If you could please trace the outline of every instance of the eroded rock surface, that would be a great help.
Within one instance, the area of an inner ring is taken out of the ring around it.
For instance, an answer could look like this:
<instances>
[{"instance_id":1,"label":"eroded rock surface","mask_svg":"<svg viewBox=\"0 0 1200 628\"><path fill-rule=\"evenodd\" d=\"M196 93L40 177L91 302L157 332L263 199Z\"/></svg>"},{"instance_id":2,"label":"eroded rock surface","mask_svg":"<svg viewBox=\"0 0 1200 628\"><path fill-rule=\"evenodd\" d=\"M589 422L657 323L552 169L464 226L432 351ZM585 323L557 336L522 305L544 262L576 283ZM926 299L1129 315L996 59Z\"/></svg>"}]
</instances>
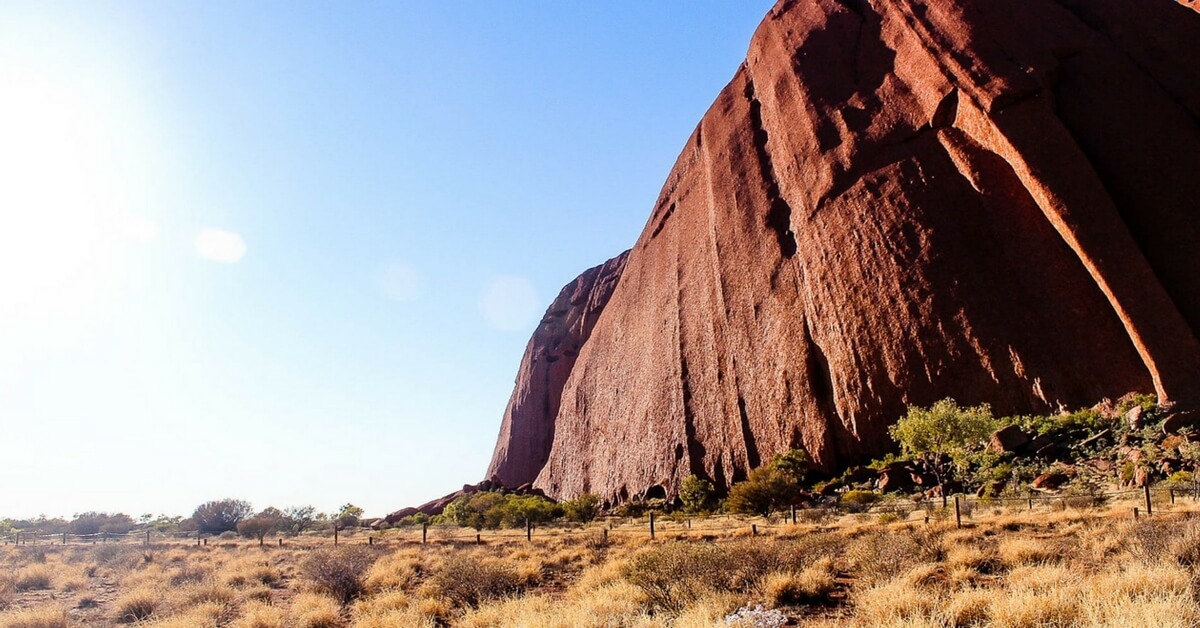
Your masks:
<instances>
[{"instance_id":1,"label":"eroded rock surface","mask_svg":"<svg viewBox=\"0 0 1200 628\"><path fill-rule=\"evenodd\" d=\"M693 472L724 487L779 451L802 446L818 467L829 470L879 455L891 446L885 430L911 404L926 405L949 395L966 404L989 402L997 412L1048 412L1134 391L1153 392L1186 408L1200 402L1200 272L1200 14L1170 0L786 0L770 11L752 40L746 62L713 104L684 148L634 249L566 287L529 343L489 473L512 485L530 480L556 498L592 491L613 502L648 493L673 495L682 479Z\"/></svg>"}]
</instances>

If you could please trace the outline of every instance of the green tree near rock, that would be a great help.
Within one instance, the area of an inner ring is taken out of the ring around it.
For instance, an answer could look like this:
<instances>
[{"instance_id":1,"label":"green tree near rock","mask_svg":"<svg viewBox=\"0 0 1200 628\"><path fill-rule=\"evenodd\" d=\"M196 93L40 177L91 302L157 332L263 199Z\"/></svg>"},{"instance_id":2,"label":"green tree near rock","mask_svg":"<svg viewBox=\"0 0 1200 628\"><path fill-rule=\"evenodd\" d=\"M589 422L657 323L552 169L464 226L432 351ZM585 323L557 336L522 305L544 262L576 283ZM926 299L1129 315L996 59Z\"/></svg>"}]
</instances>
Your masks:
<instances>
[{"instance_id":1,"label":"green tree near rock","mask_svg":"<svg viewBox=\"0 0 1200 628\"><path fill-rule=\"evenodd\" d=\"M679 497L684 511L693 514L704 512L712 505L715 490L712 483L697 476L691 474L680 483Z\"/></svg>"},{"instance_id":2,"label":"green tree near rock","mask_svg":"<svg viewBox=\"0 0 1200 628\"><path fill-rule=\"evenodd\" d=\"M889 428L889 434L902 448L905 454L913 457L926 456L939 485L944 485L952 469L947 463L947 458L956 468L965 469L969 464L971 454L983 444L998 427L998 421L993 417L989 404L961 408L954 399L948 398L937 402L928 408L910 406L906 415Z\"/></svg>"},{"instance_id":3,"label":"green tree near rock","mask_svg":"<svg viewBox=\"0 0 1200 628\"><path fill-rule=\"evenodd\" d=\"M767 516L797 503L804 494L801 483L807 472L808 455L802 450L794 449L774 457L770 463L751 471L747 480L733 485L726 500L726 510L737 513Z\"/></svg>"}]
</instances>

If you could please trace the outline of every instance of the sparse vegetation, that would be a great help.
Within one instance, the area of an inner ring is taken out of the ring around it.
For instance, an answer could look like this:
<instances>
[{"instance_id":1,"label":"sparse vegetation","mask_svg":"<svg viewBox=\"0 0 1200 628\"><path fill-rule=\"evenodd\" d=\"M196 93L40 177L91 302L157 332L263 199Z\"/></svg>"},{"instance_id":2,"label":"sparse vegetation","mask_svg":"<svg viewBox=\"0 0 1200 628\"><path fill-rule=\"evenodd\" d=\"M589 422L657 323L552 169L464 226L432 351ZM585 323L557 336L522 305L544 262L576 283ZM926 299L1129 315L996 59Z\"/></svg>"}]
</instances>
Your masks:
<instances>
[{"instance_id":1,"label":"sparse vegetation","mask_svg":"<svg viewBox=\"0 0 1200 628\"><path fill-rule=\"evenodd\" d=\"M601 497L587 494L559 504L533 494L481 491L462 496L436 518L419 515L366 534L345 534L345 525L369 523L351 503L330 517L308 507L252 512L236 499L205 504L189 519L84 512L73 519L3 520L0 528L32 538L34 546L0 545L0 628L112 625L355 628L398 626L634 626L803 625L849 626L1200 625L1200 517L1200 505L1192 494L1200 448L1190 435L1165 434L1154 400L1130 397L1079 413L992 419L986 407L962 408L950 401L911 411L896 433L904 453L832 478L810 470L802 450L782 453L735 486L722 506L711 484L695 475L651 498L626 502L601 522ZM115 538L127 524L133 534L198 529L222 539L205 545L193 538L140 547L141 537ZM1031 446L988 447L989 429L1020 429ZM933 424L954 424L963 438L937 444L918 437ZM1121 484L1154 483L1153 516L1146 515L1143 491L1115 492ZM937 506L948 485L954 486L963 527L956 528L953 508ZM883 491L876 480L888 473L913 484ZM294 535L282 546L261 544L274 531ZM799 506L796 524L772 518L792 505ZM658 535L651 541L646 512L657 513ZM534 543L525 542L522 526L534 522ZM333 528L342 529L341 546L332 546ZM74 537L64 548L58 534L99 535ZM427 545L421 545L422 524L429 524ZM1036 493L1029 486L1040 475L1044 481Z\"/></svg>"}]
</instances>

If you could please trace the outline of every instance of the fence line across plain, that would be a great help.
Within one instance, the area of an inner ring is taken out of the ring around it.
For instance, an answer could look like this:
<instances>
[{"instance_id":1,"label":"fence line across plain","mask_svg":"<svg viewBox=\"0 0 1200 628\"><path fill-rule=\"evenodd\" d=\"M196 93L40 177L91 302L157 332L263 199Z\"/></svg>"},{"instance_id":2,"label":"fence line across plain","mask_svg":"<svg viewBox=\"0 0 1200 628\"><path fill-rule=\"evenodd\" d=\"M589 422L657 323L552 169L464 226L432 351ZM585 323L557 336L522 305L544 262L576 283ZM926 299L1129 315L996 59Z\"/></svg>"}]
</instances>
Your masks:
<instances>
[{"instance_id":1,"label":"fence line across plain","mask_svg":"<svg viewBox=\"0 0 1200 628\"><path fill-rule=\"evenodd\" d=\"M450 524L428 525L424 528L392 528L387 531L357 531L348 535L342 530L343 543L366 536L362 544L425 543L429 540L479 542L485 540L528 539L535 535L541 538L606 535L649 535L649 516L635 517L609 517L585 526L529 526L525 529L475 531ZM848 508L840 504L796 509L791 522L787 514L778 520L762 517L745 518L726 514L708 515L661 515L653 519L658 534L694 531L698 533L743 530L787 530L797 524L802 513L867 515L876 514L910 514L924 510L931 515L951 510L937 505L935 500L876 504L859 508ZM17 532L0 536L0 543L30 545L130 543L153 545L179 541L223 541L220 537L205 537L194 531L171 533L146 529L126 532L66 533ZM1062 503L1066 508L1071 500L1092 499L1094 508L1097 501L1143 493L1149 507L1151 495L1169 495L1172 504L1177 495L1199 499L1193 490L1168 488L1142 488L1092 494L1048 495L1030 495L1023 497L974 497L956 496L956 503L965 508L969 519L974 509L1009 503ZM323 537L301 536L291 538L288 543L303 547L306 543Z\"/></svg>"}]
</instances>

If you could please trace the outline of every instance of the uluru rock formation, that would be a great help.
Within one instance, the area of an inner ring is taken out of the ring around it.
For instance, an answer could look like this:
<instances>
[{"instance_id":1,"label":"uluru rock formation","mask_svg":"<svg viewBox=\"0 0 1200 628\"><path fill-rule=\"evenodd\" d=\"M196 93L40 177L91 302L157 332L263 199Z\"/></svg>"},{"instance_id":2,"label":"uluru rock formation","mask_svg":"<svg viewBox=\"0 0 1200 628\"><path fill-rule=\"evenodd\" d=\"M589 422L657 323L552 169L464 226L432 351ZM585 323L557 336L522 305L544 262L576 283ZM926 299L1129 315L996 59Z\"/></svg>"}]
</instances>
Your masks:
<instances>
[{"instance_id":1,"label":"uluru rock formation","mask_svg":"<svg viewBox=\"0 0 1200 628\"><path fill-rule=\"evenodd\" d=\"M1187 4L1164 0L781 0L753 36L747 59L698 125L671 172L642 234L630 252L581 276L558 297L528 346L489 472L509 487L529 482L558 498L592 491L613 502L644 494L673 495L681 479L694 473L726 486L779 451L801 446L826 471L888 450L886 428L911 404L925 405L949 395L965 403L990 402L997 412L1043 412L1085 405L1132 391L1153 392L1182 408L1200 407L1200 18Z\"/></svg>"}]
</instances>

